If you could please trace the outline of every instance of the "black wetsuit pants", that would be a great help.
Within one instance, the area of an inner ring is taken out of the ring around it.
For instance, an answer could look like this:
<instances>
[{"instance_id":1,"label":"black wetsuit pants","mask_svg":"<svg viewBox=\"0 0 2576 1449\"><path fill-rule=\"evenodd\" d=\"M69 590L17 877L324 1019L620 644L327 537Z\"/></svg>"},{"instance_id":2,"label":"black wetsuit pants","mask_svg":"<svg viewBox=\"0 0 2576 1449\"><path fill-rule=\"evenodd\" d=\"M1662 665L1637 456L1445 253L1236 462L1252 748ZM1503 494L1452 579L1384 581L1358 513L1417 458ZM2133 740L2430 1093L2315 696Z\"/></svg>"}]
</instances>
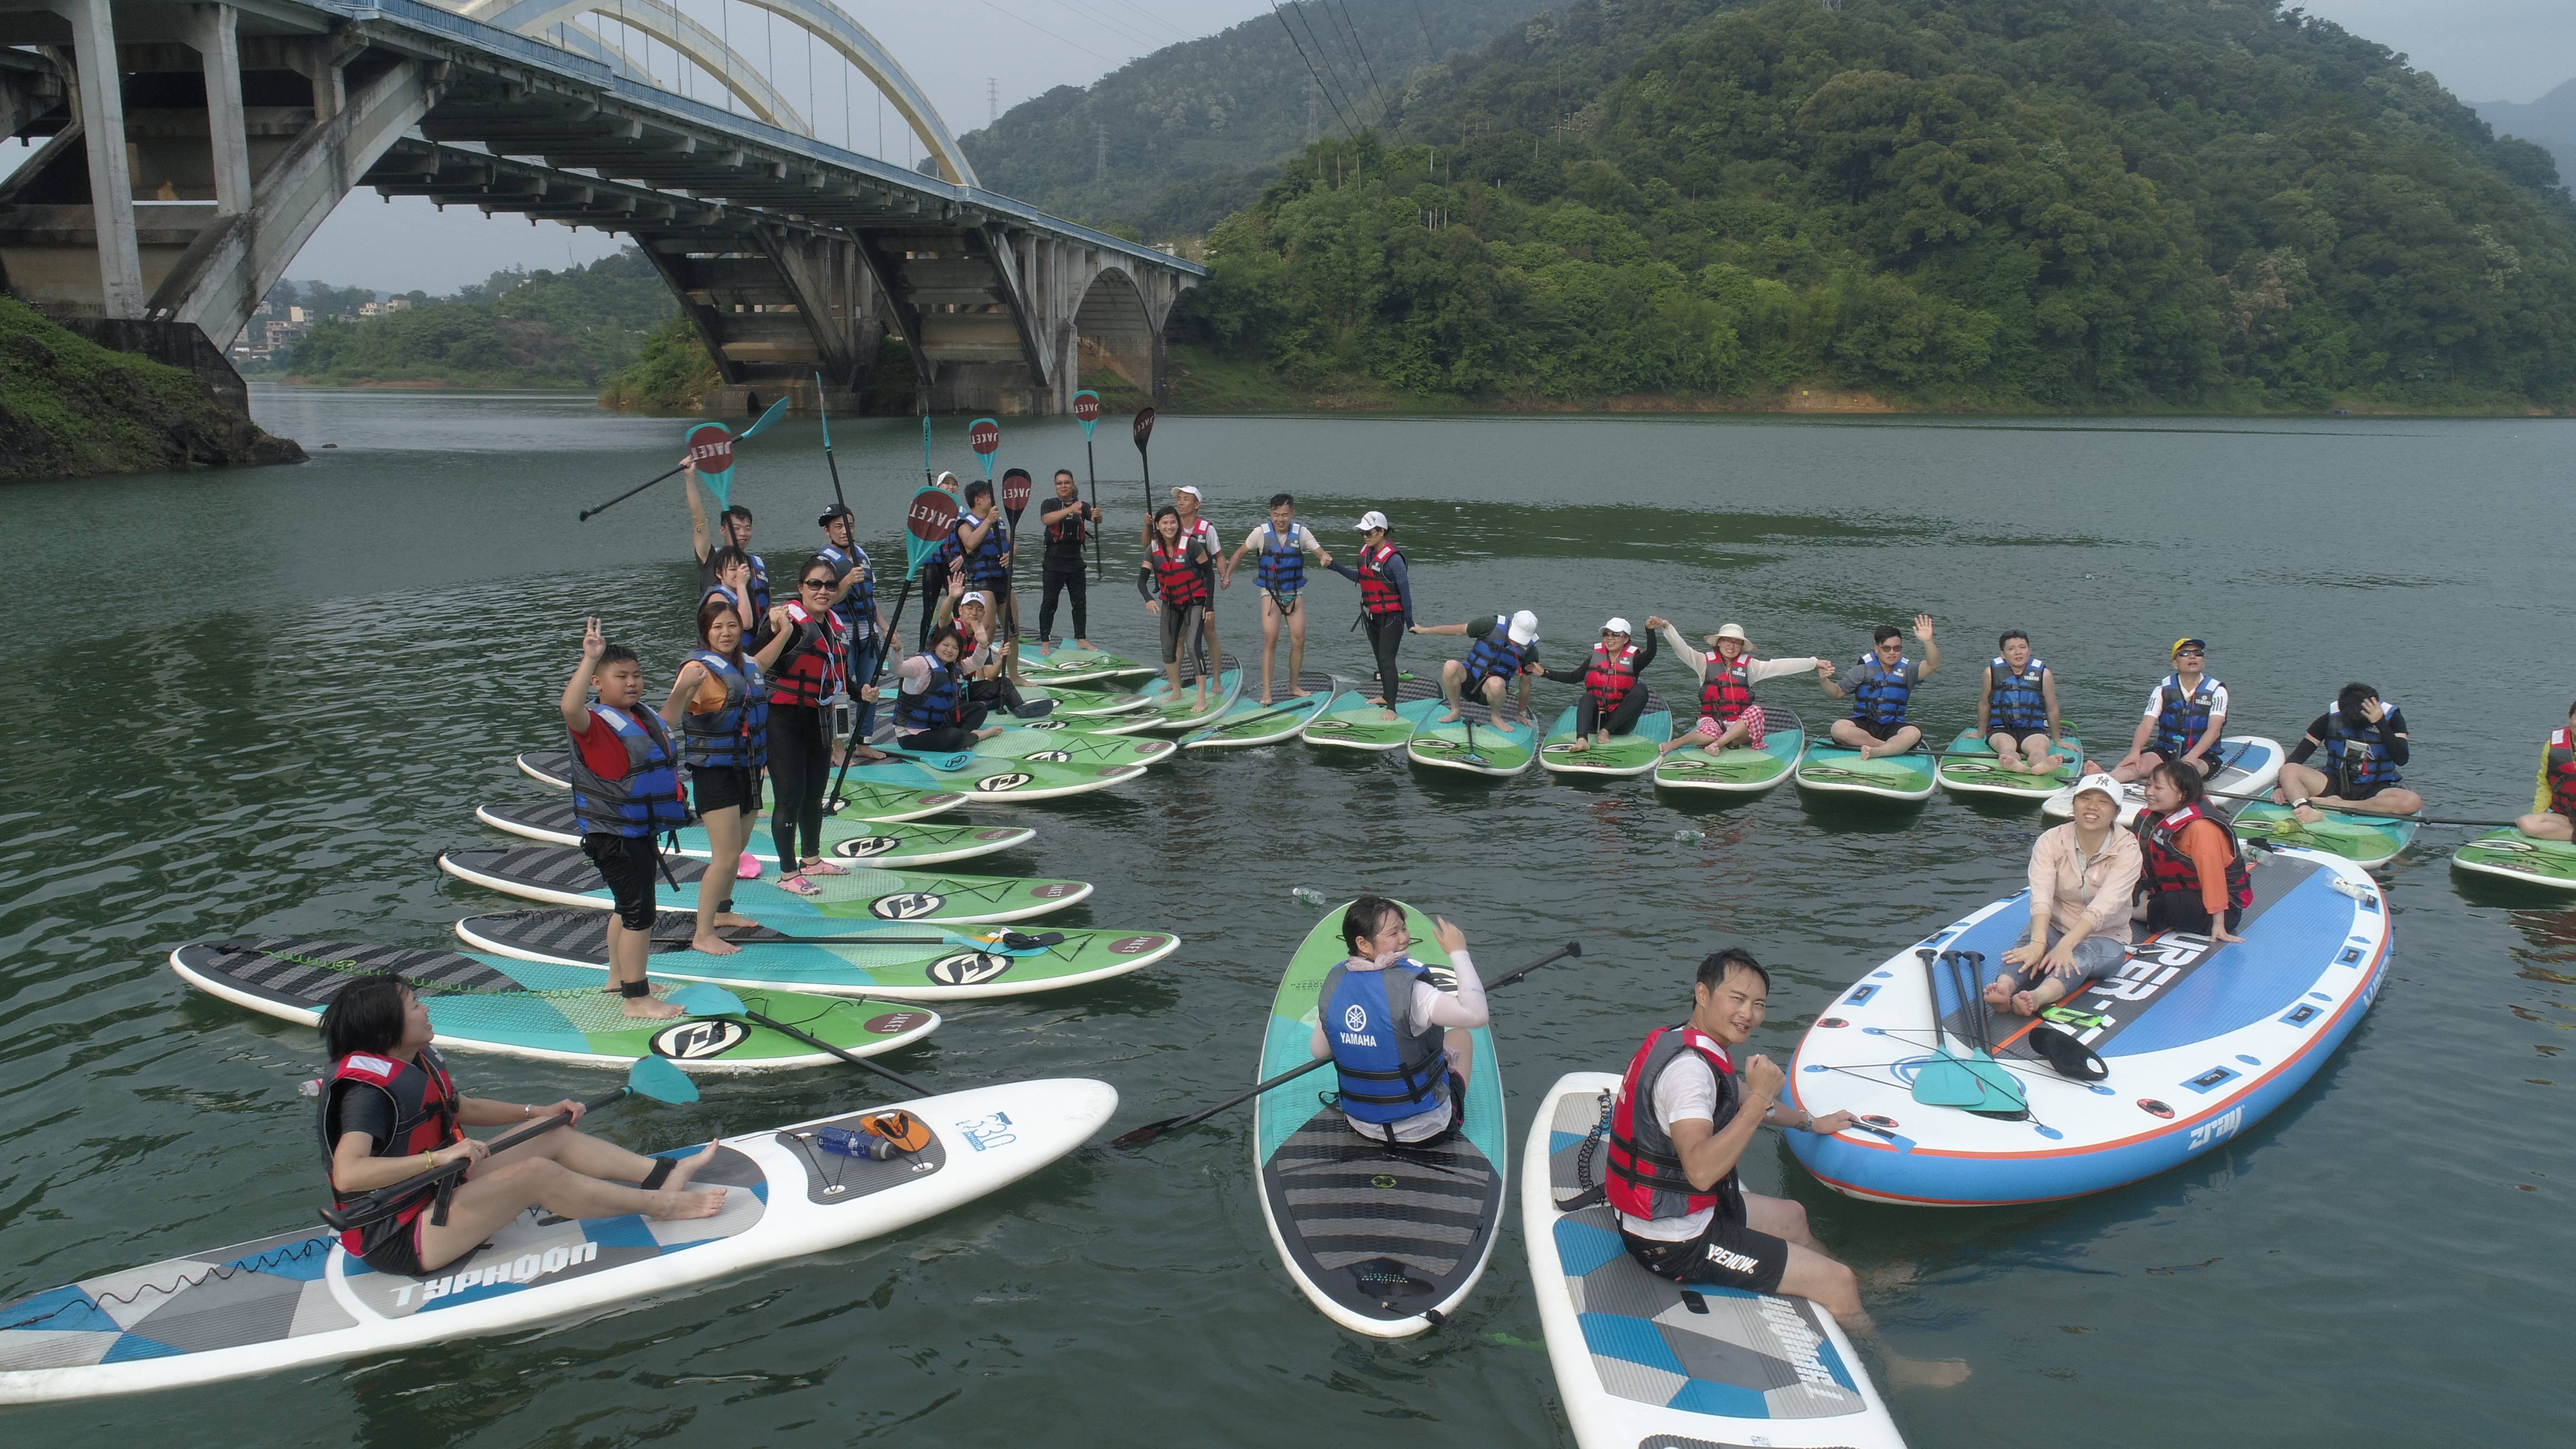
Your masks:
<instances>
[{"instance_id":1,"label":"black wetsuit pants","mask_svg":"<svg viewBox=\"0 0 2576 1449\"><path fill-rule=\"evenodd\" d=\"M1049 558L1042 567L1042 598L1037 630L1041 638L1053 638L1052 625L1056 614L1060 591L1069 597L1072 637L1087 638L1087 616L1086 579L1084 566L1079 562L1067 565Z\"/></svg>"},{"instance_id":2,"label":"black wetsuit pants","mask_svg":"<svg viewBox=\"0 0 2576 1449\"><path fill-rule=\"evenodd\" d=\"M1397 700L1398 679L1397 652L1406 633L1400 613L1391 612L1383 614L1369 613L1362 615L1376 662L1381 688L1381 700L1391 707Z\"/></svg>"},{"instance_id":3,"label":"black wetsuit pants","mask_svg":"<svg viewBox=\"0 0 2576 1449\"><path fill-rule=\"evenodd\" d=\"M1577 703L1576 729L1578 734L1589 737L1599 728L1605 728L1612 735L1625 735L1633 732L1645 708L1647 691L1641 684L1632 687L1621 703L1609 711L1605 722L1594 695L1587 689Z\"/></svg>"},{"instance_id":4,"label":"black wetsuit pants","mask_svg":"<svg viewBox=\"0 0 2576 1449\"><path fill-rule=\"evenodd\" d=\"M830 784L830 757L826 711L817 706L771 703L769 717L769 769L773 793L770 829L783 872L792 872L804 856L821 856L820 842L823 798Z\"/></svg>"}]
</instances>

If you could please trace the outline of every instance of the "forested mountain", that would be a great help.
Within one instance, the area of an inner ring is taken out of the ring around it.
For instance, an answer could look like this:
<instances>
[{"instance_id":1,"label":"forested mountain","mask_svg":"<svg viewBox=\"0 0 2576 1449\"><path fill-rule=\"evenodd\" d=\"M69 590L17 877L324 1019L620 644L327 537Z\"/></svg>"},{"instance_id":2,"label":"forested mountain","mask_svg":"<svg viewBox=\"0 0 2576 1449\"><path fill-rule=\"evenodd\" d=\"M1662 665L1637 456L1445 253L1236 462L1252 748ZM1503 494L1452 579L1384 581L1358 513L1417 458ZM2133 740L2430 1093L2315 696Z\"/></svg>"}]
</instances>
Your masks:
<instances>
[{"instance_id":1,"label":"forested mountain","mask_svg":"<svg viewBox=\"0 0 2576 1449\"><path fill-rule=\"evenodd\" d=\"M1541 0L1298 0L1216 35L1164 48L1132 62L1088 88L1061 86L1005 112L994 125L959 137L985 186L1055 213L1153 237L1197 233L1256 197L1285 159L1322 134L1354 135L1402 110L1404 88L1425 65L1445 54L1479 44L1541 10Z\"/></svg>"},{"instance_id":2,"label":"forested mountain","mask_svg":"<svg viewBox=\"0 0 2576 1449\"><path fill-rule=\"evenodd\" d=\"M604 375L635 362L648 333L677 316L677 303L648 260L631 245L614 256L560 271L503 272L447 298L422 300L407 309L352 321L327 320L314 324L271 369L296 381L320 383L402 382L539 387L596 387Z\"/></svg>"},{"instance_id":3,"label":"forested mountain","mask_svg":"<svg viewBox=\"0 0 2576 1449\"><path fill-rule=\"evenodd\" d=\"M2535 142L2551 152L2558 165L2562 182L2576 181L2576 80L2569 80L2535 101L2527 104L2507 102L2473 102L2471 107L2501 135L2511 135Z\"/></svg>"},{"instance_id":4,"label":"forested mountain","mask_svg":"<svg viewBox=\"0 0 2576 1449\"><path fill-rule=\"evenodd\" d=\"M2087 408L2549 407L2576 400L2576 210L2541 147L2507 139L2384 47L2263 0L1581 0L1429 70L1396 109L1389 136L1321 143L1208 238L1215 278L1187 303L1221 354L1262 363L1317 391L1359 385L1419 396L1569 404L1635 394L1755 398L1812 380L1928 406Z\"/></svg>"}]
</instances>

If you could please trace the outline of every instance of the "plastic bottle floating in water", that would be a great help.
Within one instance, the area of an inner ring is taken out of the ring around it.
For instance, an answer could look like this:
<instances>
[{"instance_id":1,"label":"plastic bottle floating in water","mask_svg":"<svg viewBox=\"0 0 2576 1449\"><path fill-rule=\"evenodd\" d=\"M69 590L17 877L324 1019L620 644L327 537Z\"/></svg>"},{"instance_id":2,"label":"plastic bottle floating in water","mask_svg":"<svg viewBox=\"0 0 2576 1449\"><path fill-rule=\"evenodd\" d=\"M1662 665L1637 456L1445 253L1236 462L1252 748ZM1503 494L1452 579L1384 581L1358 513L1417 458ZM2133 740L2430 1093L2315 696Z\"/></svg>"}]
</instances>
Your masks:
<instances>
[{"instance_id":1,"label":"plastic bottle floating in water","mask_svg":"<svg viewBox=\"0 0 2576 1449\"><path fill-rule=\"evenodd\" d=\"M1312 906L1322 906L1326 899L1322 893L1311 888L1301 886L1292 889L1292 897L1299 901Z\"/></svg>"},{"instance_id":2,"label":"plastic bottle floating in water","mask_svg":"<svg viewBox=\"0 0 2576 1449\"><path fill-rule=\"evenodd\" d=\"M1696 842L1706 838L1703 832L1693 829L1685 828L1673 832L1672 839L1677 842L1686 843Z\"/></svg>"}]
</instances>

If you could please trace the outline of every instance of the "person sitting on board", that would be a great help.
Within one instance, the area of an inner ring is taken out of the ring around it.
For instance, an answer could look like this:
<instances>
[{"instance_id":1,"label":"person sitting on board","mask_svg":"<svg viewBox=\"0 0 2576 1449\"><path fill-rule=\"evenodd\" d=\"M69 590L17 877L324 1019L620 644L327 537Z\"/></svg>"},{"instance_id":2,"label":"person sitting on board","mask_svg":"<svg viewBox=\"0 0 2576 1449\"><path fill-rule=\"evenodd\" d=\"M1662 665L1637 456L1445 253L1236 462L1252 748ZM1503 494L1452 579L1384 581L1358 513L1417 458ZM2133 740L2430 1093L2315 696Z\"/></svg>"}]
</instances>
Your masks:
<instances>
[{"instance_id":1,"label":"person sitting on board","mask_svg":"<svg viewBox=\"0 0 2576 1449\"><path fill-rule=\"evenodd\" d=\"M2576 841L2576 704L2570 706L2566 724L2552 733L2544 745L2531 812L2517 818L2515 828L2533 839L2564 842Z\"/></svg>"},{"instance_id":2,"label":"person sitting on board","mask_svg":"<svg viewBox=\"0 0 2576 1449\"><path fill-rule=\"evenodd\" d=\"M1372 510L1363 514L1357 525L1364 541L1353 566L1326 562L1324 566L1357 584L1361 592L1361 616L1377 666L1383 720L1394 720L1398 682L1397 653L1403 638L1414 623L1405 556L1388 538L1389 522L1385 514Z\"/></svg>"},{"instance_id":3,"label":"person sitting on board","mask_svg":"<svg viewBox=\"0 0 2576 1449\"><path fill-rule=\"evenodd\" d=\"M700 882L692 949L711 955L735 954L740 948L717 935L718 926L746 927L757 923L732 913L731 889L739 875L758 876L758 863L745 851L760 804L760 773L766 761L768 698L766 672L786 643L786 634L774 635L760 654L745 653L738 617L722 600L711 598L701 603L698 618L699 651L685 661L659 714L665 725L680 732L696 814L708 833L709 864Z\"/></svg>"},{"instance_id":4,"label":"person sitting on board","mask_svg":"<svg viewBox=\"0 0 2576 1449\"><path fill-rule=\"evenodd\" d=\"M1913 627L1914 637L1924 645L1924 658L1919 662L1904 657L1902 632L1893 626L1880 625L1873 632L1873 651L1859 658L1849 687L1836 683L1827 671L1819 670L1821 688L1831 698L1850 696L1854 699L1853 715L1833 722L1830 733L1837 745L1857 751L1861 758L1905 753L1921 741L1921 729L1905 720L1911 690L1941 667L1941 654L1934 640L1934 622L1929 614L1917 614Z\"/></svg>"},{"instance_id":5,"label":"person sitting on board","mask_svg":"<svg viewBox=\"0 0 2576 1449\"><path fill-rule=\"evenodd\" d=\"M1473 1047L1472 1031L1489 1023L1485 993L1459 929L1443 918L1434 918L1437 940L1450 957L1455 992L1433 985L1423 966L1405 954L1412 943L1402 907L1385 898L1364 894L1345 909L1342 930L1348 957L1325 974L1318 997L1318 1023L1310 1036L1310 1055L1333 1058L1339 1082L1336 1104L1354 1131L1370 1140L1424 1147L1446 1140L1463 1129Z\"/></svg>"},{"instance_id":6,"label":"person sitting on board","mask_svg":"<svg viewBox=\"0 0 2576 1449\"><path fill-rule=\"evenodd\" d=\"M2135 831L2143 854L2133 918L2145 922L2148 930L2194 932L2223 943L2243 940L2233 933L2252 900L2250 876L2229 818L2208 801L2205 781L2197 767L2177 759L2155 765L2144 782L2146 808L2136 818Z\"/></svg>"},{"instance_id":7,"label":"person sitting on board","mask_svg":"<svg viewBox=\"0 0 2576 1449\"><path fill-rule=\"evenodd\" d=\"M949 594L940 601L937 622L953 624L973 645L959 664L968 679L968 700L989 713L1000 709L1020 718L1040 718L1052 713L1054 700L1028 700L1004 671L1005 660L1018 647L1007 641L996 643L992 599L980 590L963 589L963 579L952 575Z\"/></svg>"},{"instance_id":8,"label":"person sitting on board","mask_svg":"<svg viewBox=\"0 0 2576 1449\"><path fill-rule=\"evenodd\" d=\"M1761 1125L1830 1135L1851 1126L1855 1115L1844 1110L1819 1115L1779 1104L1786 1073L1765 1055L1734 1056L1766 1018L1769 975L1747 951L1733 947L1704 957L1695 972L1691 1011L1684 1022L1651 1030L1628 1063L1613 1101L1602 1161L1602 1190L1629 1255L1647 1271L1670 1281L1808 1298L1857 1336L1873 1333L1852 1269L1827 1255L1813 1235L1801 1203L1743 1191L1738 1169ZM1945 1385L1967 1377L1963 1364L1920 1365L1890 1355L1891 1374L1918 1383Z\"/></svg>"},{"instance_id":9,"label":"person sitting on board","mask_svg":"<svg viewBox=\"0 0 2576 1449\"><path fill-rule=\"evenodd\" d=\"M771 831L775 852L785 874L777 885L791 893L808 896L821 893L808 876L848 874L847 869L821 855L822 800L830 785L832 717L839 704L852 694L868 696L864 681L854 687L848 671L849 642L844 622L828 605L839 582L829 561L811 555L798 572L799 599L773 608L773 630L787 639L776 668L770 672L768 765L772 790ZM865 745L852 745L853 756L862 761L885 757Z\"/></svg>"},{"instance_id":10,"label":"person sitting on board","mask_svg":"<svg viewBox=\"0 0 2576 1449\"><path fill-rule=\"evenodd\" d=\"M2044 660L2034 658L2028 634L2013 628L1999 636L1998 653L1986 666L1979 704L1978 732L1998 758L1999 767L2007 772L2049 774L2067 761L2053 753L2057 739L2063 732L2054 676Z\"/></svg>"},{"instance_id":11,"label":"person sitting on board","mask_svg":"<svg viewBox=\"0 0 2576 1449\"><path fill-rule=\"evenodd\" d=\"M1729 747L1762 748L1766 721L1750 695L1753 685L1768 679L1812 672L1821 680L1832 677L1831 662L1813 656L1772 660L1754 660L1748 635L1740 624L1728 622L1706 640L1711 650L1706 656L1689 645L1673 624L1657 615L1645 620L1649 630L1659 630L1678 658L1700 682L1699 717L1693 729L1679 733L1659 747L1659 758L1681 748L1697 747L1712 756Z\"/></svg>"},{"instance_id":12,"label":"person sitting on board","mask_svg":"<svg viewBox=\"0 0 2576 1449\"><path fill-rule=\"evenodd\" d=\"M723 537L711 540L699 492L702 486L693 453L681 460L682 490L691 518L693 551L699 565L698 588L701 601L720 586L734 590L755 649L773 598L764 560L751 550L753 516L749 508L731 504L718 515ZM716 556L724 548L738 549L748 574L747 587L724 577L724 564Z\"/></svg>"},{"instance_id":13,"label":"person sitting on board","mask_svg":"<svg viewBox=\"0 0 2576 1449\"><path fill-rule=\"evenodd\" d=\"M1071 470L1059 468L1054 475L1052 496L1041 502L1039 516L1045 539L1042 566L1042 598L1038 621L1041 646L1050 644L1060 594L1069 600L1073 636L1078 648L1091 649L1087 636L1087 577L1083 547L1102 520L1097 506L1080 500L1078 485Z\"/></svg>"},{"instance_id":14,"label":"person sitting on board","mask_svg":"<svg viewBox=\"0 0 2576 1449\"><path fill-rule=\"evenodd\" d=\"M644 684L640 662L631 648L606 642L596 618L587 619L579 658L561 694L560 712L570 736L573 803L582 848L611 892L614 907L607 929L610 983L623 997L626 1016L661 1019L682 1014L678 1008L652 998L646 978L659 856L656 837L684 825L690 816L678 772L682 757L662 719L640 707Z\"/></svg>"},{"instance_id":15,"label":"person sitting on board","mask_svg":"<svg viewBox=\"0 0 2576 1449\"><path fill-rule=\"evenodd\" d=\"M1443 661L1442 690L1447 706L1439 721L1454 722L1461 719L1465 697L1472 696L1486 704L1495 728L1509 730L1513 725L1504 708L1511 683L1517 679L1519 713L1528 718L1531 676L1546 676L1549 671L1536 658L1535 646L1539 637L1537 615L1526 608L1507 616L1498 614L1456 624L1413 626L1411 633L1467 636L1475 640L1464 660Z\"/></svg>"},{"instance_id":16,"label":"person sitting on board","mask_svg":"<svg viewBox=\"0 0 2576 1449\"><path fill-rule=\"evenodd\" d=\"M933 633L929 649L898 664L899 691L892 708L897 742L906 749L924 753L946 753L971 749L977 741L1000 734L1001 726L985 727L986 707L968 699L970 672L980 651L972 637L956 627L944 627Z\"/></svg>"},{"instance_id":17,"label":"person sitting on board","mask_svg":"<svg viewBox=\"0 0 2576 1449\"><path fill-rule=\"evenodd\" d=\"M317 1128L335 1206L346 1208L357 1198L459 1160L472 1162L453 1191L444 1224L431 1222L436 1186L424 1186L388 1215L342 1233L341 1246L379 1272L404 1276L427 1274L471 1251L532 1205L565 1219L635 1216L664 1220L714 1217L723 1208L725 1188L690 1190L691 1178L715 1159L716 1142L683 1159L642 1156L564 1125L495 1154L460 1128L514 1126L562 1112L578 1123L583 1103L518 1104L461 1095L434 1047L432 1022L412 986L400 976L372 973L352 981L333 998L319 1022L330 1064L321 1084Z\"/></svg>"},{"instance_id":18,"label":"person sitting on board","mask_svg":"<svg viewBox=\"0 0 2576 1449\"><path fill-rule=\"evenodd\" d=\"M1178 510L1170 504L1157 508L1150 525L1153 530L1136 583L1149 615L1160 615L1162 655L1173 702L1179 701L1183 689L1182 662L1185 654L1191 655L1198 688L1196 712L1206 712L1211 674L1211 636L1199 626L1199 618L1209 607L1212 595L1207 573L1208 545L1184 532Z\"/></svg>"},{"instance_id":19,"label":"person sitting on board","mask_svg":"<svg viewBox=\"0 0 2576 1449\"><path fill-rule=\"evenodd\" d=\"M2213 770L2206 756L2220 741L2229 707L2228 687L2205 674L2206 644L2198 638L2177 639L2170 654L2175 669L2154 687L2127 754L2107 770L2121 784L2140 779L2163 761L2182 761L2205 776ZM2088 760L2086 773L2102 773L2102 767Z\"/></svg>"},{"instance_id":20,"label":"person sitting on board","mask_svg":"<svg viewBox=\"0 0 2576 1449\"><path fill-rule=\"evenodd\" d=\"M835 502L817 518L827 540L814 556L826 561L838 576L830 606L841 620L850 641L849 679L863 683L876 679L885 649L883 620L871 558L854 540L855 514L846 504ZM863 744L875 733L875 706L872 698L863 695L858 702L856 723L851 738L863 763L885 758Z\"/></svg>"},{"instance_id":21,"label":"person sitting on board","mask_svg":"<svg viewBox=\"0 0 2576 1449\"><path fill-rule=\"evenodd\" d=\"M1577 754L1596 746L1607 749L1610 736L1632 734L1645 710L1648 691L1641 686L1642 673L1655 657L1658 641L1651 631L1639 645L1626 618L1615 616L1604 622L1600 640L1592 647L1583 681L1583 692L1576 705L1575 738L1567 748Z\"/></svg>"},{"instance_id":22,"label":"person sitting on board","mask_svg":"<svg viewBox=\"0 0 2576 1449\"><path fill-rule=\"evenodd\" d=\"M1282 491L1271 498L1268 521L1253 530L1224 563L1225 587L1247 551L1258 553L1256 578L1262 594L1262 706L1273 704L1272 669L1282 620L1287 623L1291 639L1289 689L1294 694L1302 667L1307 619L1298 606L1305 580L1305 553L1312 551L1322 566L1330 567L1332 558L1309 528L1295 518L1294 496Z\"/></svg>"},{"instance_id":23,"label":"person sitting on board","mask_svg":"<svg viewBox=\"0 0 2576 1449\"><path fill-rule=\"evenodd\" d=\"M2402 711L2382 700L2373 686L2357 682L2345 685L2332 706L2309 725L2302 740L2291 749L2271 796L2274 803L2289 805L2300 820L2312 824L2324 819L2321 807L2364 815L2403 816L2419 813L2424 803L2419 793L2398 786L2399 767L2409 760L2408 736ZM2313 755L2320 760L2315 766L2306 763Z\"/></svg>"},{"instance_id":24,"label":"person sitting on board","mask_svg":"<svg viewBox=\"0 0 2576 1449\"><path fill-rule=\"evenodd\" d=\"M2132 906L2144 862L2137 835L2117 828L2120 786L2106 774L2084 776L2074 788L2071 821L2044 831L2033 846L2028 867L2029 920L2015 944L2001 955L2003 969L1983 989L1985 1000L1992 1006L2028 1017L2112 974L2128 959Z\"/></svg>"},{"instance_id":25,"label":"person sitting on board","mask_svg":"<svg viewBox=\"0 0 2576 1449\"><path fill-rule=\"evenodd\" d=\"M749 635L766 633L765 613L755 613L751 600L759 591L754 588L750 556L730 545L723 545L710 554L705 572L712 575L712 581L701 587L699 598L701 603L711 600L719 601L732 610Z\"/></svg>"}]
</instances>

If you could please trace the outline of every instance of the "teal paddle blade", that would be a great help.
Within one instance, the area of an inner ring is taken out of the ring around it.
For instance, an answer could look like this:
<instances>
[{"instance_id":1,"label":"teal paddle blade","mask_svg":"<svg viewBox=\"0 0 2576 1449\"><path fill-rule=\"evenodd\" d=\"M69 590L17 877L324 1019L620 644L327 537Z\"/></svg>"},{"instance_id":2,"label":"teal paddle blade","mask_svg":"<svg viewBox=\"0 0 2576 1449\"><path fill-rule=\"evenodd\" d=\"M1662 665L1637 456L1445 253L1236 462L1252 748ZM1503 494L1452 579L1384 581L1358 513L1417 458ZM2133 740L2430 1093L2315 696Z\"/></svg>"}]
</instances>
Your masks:
<instances>
[{"instance_id":1,"label":"teal paddle blade","mask_svg":"<svg viewBox=\"0 0 2576 1449\"><path fill-rule=\"evenodd\" d=\"M1988 1090L1966 1063L1945 1053L1917 1067L1912 1084L1912 1099L1925 1105L1974 1108L1985 1102Z\"/></svg>"},{"instance_id":2,"label":"teal paddle blade","mask_svg":"<svg viewBox=\"0 0 2576 1449\"><path fill-rule=\"evenodd\" d=\"M726 988L711 982L693 982L667 993L665 1000L694 1016L717 1016L740 1015L747 1009L742 1000Z\"/></svg>"},{"instance_id":3,"label":"teal paddle blade","mask_svg":"<svg viewBox=\"0 0 2576 1449\"><path fill-rule=\"evenodd\" d=\"M737 436L736 442L746 441L768 428L784 414L789 404L789 399L783 396L775 402L754 422Z\"/></svg>"},{"instance_id":4,"label":"teal paddle blade","mask_svg":"<svg viewBox=\"0 0 2576 1449\"><path fill-rule=\"evenodd\" d=\"M1972 1110L1988 1112L2011 1112L2026 1110L2026 1095L2022 1086L2011 1070L1982 1052L1978 1052L1963 1064L1979 1088L1980 1100Z\"/></svg>"},{"instance_id":5,"label":"teal paddle blade","mask_svg":"<svg viewBox=\"0 0 2576 1449\"><path fill-rule=\"evenodd\" d=\"M693 1103L699 1100L698 1090L686 1074L666 1059L658 1057L645 1057L637 1060L628 1073L628 1088L638 1095L673 1104Z\"/></svg>"}]
</instances>

